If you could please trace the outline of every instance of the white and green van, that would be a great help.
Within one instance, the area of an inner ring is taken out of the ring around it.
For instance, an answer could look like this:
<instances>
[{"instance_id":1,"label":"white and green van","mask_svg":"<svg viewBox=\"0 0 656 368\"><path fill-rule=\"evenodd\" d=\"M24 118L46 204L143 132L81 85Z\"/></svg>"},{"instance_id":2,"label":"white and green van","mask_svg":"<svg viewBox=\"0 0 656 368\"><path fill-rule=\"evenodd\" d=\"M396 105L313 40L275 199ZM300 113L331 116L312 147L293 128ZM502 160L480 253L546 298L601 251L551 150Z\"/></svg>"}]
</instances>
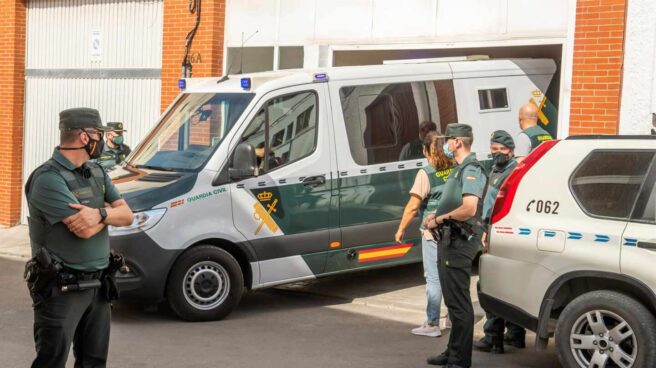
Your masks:
<instances>
[{"instance_id":1,"label":"white and green van","mask_svg":"<svg viewBox=\"0 0 656 368\"><path fill-rule=\"evenodd\" d=\"M546 93L557 67L552 59L519 59L515 60L423 60L372 66L269 72L213 78L184 80L186 87L149 134L129 156L126 163L110 173L136 215L130 227L110 228L111 247L126 256L131 272L118 275L122 298L149 301L167 300L178 315L186 320L212 320L222 318L237 306L243 291L345 272L418 262L421 258L419 231L411 231L403 245L393 240L416 171L426 163L417 147L419 123L432 120L442 132L448 123L458 122L472 125L475 134L474 149L482 160L487 158L490 133L502 128L514 135L519 132L517 117L519 107L531 99L545 111ZM553 127L555 116L546 112L543 119Z\"/></svg>"}]
</instances>

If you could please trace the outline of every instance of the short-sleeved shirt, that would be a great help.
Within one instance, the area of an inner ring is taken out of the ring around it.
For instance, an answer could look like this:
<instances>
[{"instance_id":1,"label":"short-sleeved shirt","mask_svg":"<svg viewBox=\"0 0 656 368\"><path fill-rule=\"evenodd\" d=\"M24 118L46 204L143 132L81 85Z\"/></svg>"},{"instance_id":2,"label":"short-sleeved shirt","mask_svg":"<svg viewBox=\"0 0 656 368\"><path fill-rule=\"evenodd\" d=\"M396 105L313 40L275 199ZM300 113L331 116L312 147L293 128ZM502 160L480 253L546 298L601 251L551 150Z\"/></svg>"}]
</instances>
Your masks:
<instances>
[{"instance_id":1,"label":"short-sleeved shirt","mask_svg":"<svg viewBox=\"0 0 656 368\"><path fill-rule=\"evenodd\" d=\"M30 218L30 227L38 227L36 234L30 229L33 254L41 246L46 247L54 258L60 260L68 267L79 270L92 271L107 268L109 255L109 241L107 227L89 239L83 239L70 232L67 227L62 221L67 218L78 213L78 210L70 208L69 204L81 204L94 208L101 208L105 202L111 203L121 198L120 193L107 175L103 175L100 189L95 177L89 174L89 169L94 165L102 170L96 163L88 162L78 169L56 148L52 157L62 168L47 168L41 167L32 179L28 197L28 203ZM59 169L70 171L83 187L74 194L69 188L64 177L60 174ZM100 198L94 193L102 193ZM39 239L38 244L35 237Z\"/></svg>"},{"instance_id":2,"label":"short-sleeved shirt","mask_svg":"<svg viewBox=\"0 0 656 368\"><path fill-rule=\"evenodd\" d=\"M517 136L514 141L515 143L515 147L514 152L517 157L522 157L527 156L531 152L532 148L531 140L526 133L522 131Z\"/></svg>"},{"instance_id":3,"label":"short-sleeved shirt","mask_svg":"<svg viewBox=\"0 0 656 368\"><path fill-rule=\"evenodd\" d=\"M456 165L450 175L443 192L441 201L436 211L437 215L442 215L450 212L463 205L463 196L468 195L473 195L482 200L487 179L482 169L478 166L468 164L472 161L476 161L476 154L471 152L460 164ZM462 181L462 187L460 184Z\"/></svg>"}]
</instances>

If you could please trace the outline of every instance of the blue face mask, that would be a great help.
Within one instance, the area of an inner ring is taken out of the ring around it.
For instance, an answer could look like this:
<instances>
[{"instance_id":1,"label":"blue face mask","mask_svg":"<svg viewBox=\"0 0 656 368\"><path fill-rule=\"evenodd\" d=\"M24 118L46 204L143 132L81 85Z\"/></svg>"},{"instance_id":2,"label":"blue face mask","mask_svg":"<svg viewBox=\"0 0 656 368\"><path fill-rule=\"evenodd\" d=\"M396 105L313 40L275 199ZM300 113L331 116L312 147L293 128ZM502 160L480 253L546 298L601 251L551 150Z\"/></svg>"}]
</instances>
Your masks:
<instances>
[{"instance_id":1,"label":"blue face mask","mask_svg":"<svg viewBox=\"0 0 656 368\"><path fill-rule=\"evenodd\" d=\"M449 144L445 142L443 146L443 150L445 154L446 157L452 159L454 158L454 154L453 152L449 150L448 145Z\"/></svg>"}]
</instances>

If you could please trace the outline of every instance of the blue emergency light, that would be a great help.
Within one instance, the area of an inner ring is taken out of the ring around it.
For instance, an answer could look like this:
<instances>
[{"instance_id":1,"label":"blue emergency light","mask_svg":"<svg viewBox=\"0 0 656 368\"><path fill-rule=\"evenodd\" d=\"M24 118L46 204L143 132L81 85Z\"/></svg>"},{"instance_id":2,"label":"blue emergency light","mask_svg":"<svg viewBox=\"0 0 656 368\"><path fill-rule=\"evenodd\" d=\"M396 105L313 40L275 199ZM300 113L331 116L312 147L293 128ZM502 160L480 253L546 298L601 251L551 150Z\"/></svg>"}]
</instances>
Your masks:
<instances>
[{"instance_id":1,"label":"blue emergency light","mask_svg":"<svg viewBox=\"0 0 656 368\"><path fill-rule=\"evenodd\" d=\"M325 73L315 73L314 76L314 82L327 82L328 80L329 79L327 74Z\"/></svg>"},{"instance_id":2,"label":"blue emergency light","mask_svg":"<svg viewBox=\"0 0 656 368\"><path fill-rule=\"evenodd\" d=\"M186 89L186 81L185 79L181 79L178 81L178 85L179 89L183 90Z\"/></svg>"},{"instance_id":3,"label":"blue emergency light","mask_svg":"<svg viewBox=\"0 0 656 368\"><path fill-rule=\"evenodd\" d=\"M251 86L251 79L249 78L241 78L241 87L245 90L250 90Z\"/></svg>"}]
</instances>

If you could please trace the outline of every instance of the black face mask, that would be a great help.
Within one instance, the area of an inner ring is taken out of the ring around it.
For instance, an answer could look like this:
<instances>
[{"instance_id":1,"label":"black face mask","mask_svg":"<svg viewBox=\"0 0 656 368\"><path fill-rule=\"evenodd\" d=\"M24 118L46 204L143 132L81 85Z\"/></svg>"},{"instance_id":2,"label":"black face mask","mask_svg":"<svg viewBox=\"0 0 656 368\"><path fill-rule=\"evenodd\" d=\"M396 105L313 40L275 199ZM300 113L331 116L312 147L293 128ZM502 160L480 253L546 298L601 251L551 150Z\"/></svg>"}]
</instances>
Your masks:
<instances>
[{"instance_id":1,"label":"black face mask","mask_svg":"<svg viewBox=\"0 0 656 368\"><path fill-rule=\"evenodd\" d=\"M510 155L505 154L501 152L496 152L491 155L496 166L501 167L502 167L508 163L511 157Z\"/></svg>"},{"instance_id":2,"label":"black face mask","mask_svg":"<svg viewBox=\"0 0 656 368\"><path fill-rule=\"evenodd\" d=\"M81 147L74 147L60 148L60 150L74 150L83 149L87 152L91 159L96 159L100 157L104 149L104 141L101 135L100 140L93 140L89 134L85 132L89 138L88 142L85 146Z\"/></svg>"}]
</instances>

